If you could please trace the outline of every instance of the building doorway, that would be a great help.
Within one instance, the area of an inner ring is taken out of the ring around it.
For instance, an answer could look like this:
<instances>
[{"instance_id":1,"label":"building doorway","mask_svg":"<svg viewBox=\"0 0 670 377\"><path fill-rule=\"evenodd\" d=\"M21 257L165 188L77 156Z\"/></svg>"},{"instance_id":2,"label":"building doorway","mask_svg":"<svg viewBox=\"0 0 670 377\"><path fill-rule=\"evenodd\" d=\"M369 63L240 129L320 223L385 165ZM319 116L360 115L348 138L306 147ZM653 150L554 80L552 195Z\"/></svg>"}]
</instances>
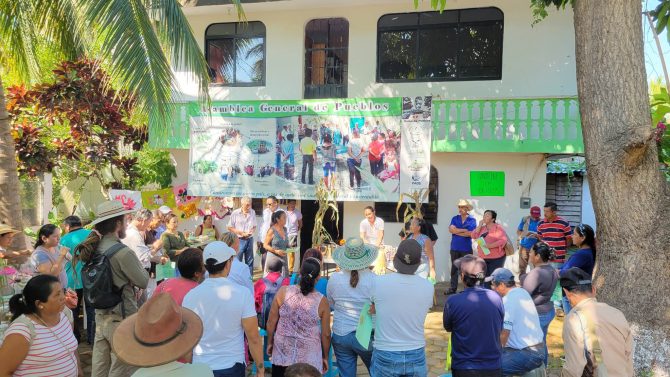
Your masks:
<instances>
[{"instance_id":1,"label":"building doorway","mask_svg":"<svg viewBox=\"0 0 670 377\"><path fill-rule=\"evenodd\" d=\"M303 225L300 236L300 250L301 262L305 251L312 246L312 235L314 227L315 218L318 208L318 204L316 201L308 200L301 200L301 212L303 215ZM336 222L331 220L332 212L330 208L324 217L324 226L334 241L342 238L343 220L344 209L342 201L338 201L337 205L339 213L339 220Z\"/></svg>"}]
</instances>

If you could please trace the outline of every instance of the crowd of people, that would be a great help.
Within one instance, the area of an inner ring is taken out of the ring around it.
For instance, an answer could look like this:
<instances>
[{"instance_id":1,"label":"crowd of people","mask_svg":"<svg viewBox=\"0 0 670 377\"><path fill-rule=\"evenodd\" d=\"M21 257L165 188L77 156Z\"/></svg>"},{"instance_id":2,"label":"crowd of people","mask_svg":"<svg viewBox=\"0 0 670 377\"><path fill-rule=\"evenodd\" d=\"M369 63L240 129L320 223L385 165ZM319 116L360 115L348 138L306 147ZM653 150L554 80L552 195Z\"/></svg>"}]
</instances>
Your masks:
<instances>
[{"instance_id":1,"label":"crowd of people","mask_svg":"<svg viewBox=\"0 0 670 377\"><path fill-rule=\"evenodd\" d=\"M356 377L359 356L371 376L428 376L424 322L434 303L436 272L435 259L437 235L433 226L419 217L412 218L404 228L387 274L377 275L371 269L384 249L384 222L371 206L365 208L358 235L349 238L331 253L338 271L324 277L324 256L319 249L309 249L300 257L296 256L302 217L293 200L282 210L276 197L267 197L256 245L257 222L250 198L241 198L241 207L231 213L226 231L219 233L209 215L195 229L195 235L211 237L211 241L194 248L189 243L189 235L179 231L179 219L165 206L155 212L127 210L115 200L101 203L88 230L76 216L66 218L62 227L47 223L40 229L29 262L34 275L11 301L12 322L0 347L0 375L82 376L78 354L80 313L86 320L86 341L93 344L91 376L244 376L253 361L255 374L263 377L268 359L274 376L319 376L336 365L340 377ZM564 316L564 376L575 376L604 367L609 376L632 376L632 335L622 312L596 300L591 280L596 258L595 231L584 223L572 229L553 202L544 204L544 217L535 205L517 228L519 255L518 274L504 267L511 240L498 221L496 210L486 210L478 223L472 214L473 207L468 200L460 200L450 224L451 279L443 312L443 328L451 334L452 376L518 376L548 366L547 336L549 325L558 313ZM17 231L0 224L0 251L3 257L29 255L24 251L11 253L7 249ZM358 332L362 315L374 317L374 330L362 339ZM254 246L263 255L261 277L254 283ZM164 277L153 290L149 284L159 267ZM571 255L567 250L572 244L578 249ZM330 363L331 348L336 359Z\"/></svg>"}]
</instances>

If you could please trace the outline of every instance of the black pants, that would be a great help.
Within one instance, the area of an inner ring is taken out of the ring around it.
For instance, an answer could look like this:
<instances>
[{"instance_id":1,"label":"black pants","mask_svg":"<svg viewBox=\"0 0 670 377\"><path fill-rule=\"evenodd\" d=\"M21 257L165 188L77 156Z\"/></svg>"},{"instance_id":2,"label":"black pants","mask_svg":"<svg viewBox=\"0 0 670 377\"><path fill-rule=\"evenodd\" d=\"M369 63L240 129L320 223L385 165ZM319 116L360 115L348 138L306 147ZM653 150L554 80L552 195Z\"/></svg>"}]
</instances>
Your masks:
<instances>
[{"instance_id":1,"label":"black pants","mask_svg":"<svg viewBox=\"0 0 670 377\"><path fill-rule=\"evenodd\" d=\"M504 267L505 259L506 261L506 256L502 256L502 257L494 259L485 259L485 262L487 266L486 277L490 276L495 270L495 269ZM490 289L491 287L490 281L489 283L484 283L484 287Z\"/></svg>"},{"instance_id":2,"label":"black pants","mask_svg":"<svg viewBox=\"0 0 670 377\"><path fill-rule=\"evenodd\" d=\"M348 169L349 173L350 187L354 189L354 182L356 185L356 187L360 187L361 183L361 176L360 172L358 168L360 168L362 162L358 162L350 157L347 161Z\"/></svg>"},{"instance_id":3,"label":"black pants","mask_svg":"<svg viewBox=\"0 0 670 377\"><path fill-rule=\"evenodd\" d=\"M314 184L313 176L314 164L314 156L312 155L303 155L302 173L301 178L301 183L305 184L305 175L307 168L308 164L309 166L308 179L308 183L310 184Z\"/></svg>"},{"instance_id":4,"label":"black pants","mask_svg":"<svg viewBox=\"0 0 670 377\"><path fill-rule=\"evenodd\" d=\"M464 251L450 250L451 264L451 273L450 286L450 290L455 291L457 290L458 285L459 273L459 269L453 264L456 260L464 256L472 253L473 252Z\"/></svg>"}]
</instances>

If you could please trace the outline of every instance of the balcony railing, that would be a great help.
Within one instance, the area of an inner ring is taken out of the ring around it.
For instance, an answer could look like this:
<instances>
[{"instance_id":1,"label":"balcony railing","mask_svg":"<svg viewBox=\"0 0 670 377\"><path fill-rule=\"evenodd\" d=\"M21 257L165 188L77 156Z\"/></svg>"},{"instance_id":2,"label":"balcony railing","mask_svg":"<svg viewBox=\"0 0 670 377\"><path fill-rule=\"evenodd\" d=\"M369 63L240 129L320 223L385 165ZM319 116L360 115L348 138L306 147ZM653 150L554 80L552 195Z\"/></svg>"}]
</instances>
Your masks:
<instances>
[{"instance_id":1,"label":"balcony railing","mask_svg":"<svg viewBox=\"0 0 670 377\"><path fill-rule=\"evenodd\" d=\"M512 152L535 153L583 153L584 149L578 103L577 97L565 98L499 99L473 100L433 100L433 131L432 152Z\"/></svg>"}]
</instances>

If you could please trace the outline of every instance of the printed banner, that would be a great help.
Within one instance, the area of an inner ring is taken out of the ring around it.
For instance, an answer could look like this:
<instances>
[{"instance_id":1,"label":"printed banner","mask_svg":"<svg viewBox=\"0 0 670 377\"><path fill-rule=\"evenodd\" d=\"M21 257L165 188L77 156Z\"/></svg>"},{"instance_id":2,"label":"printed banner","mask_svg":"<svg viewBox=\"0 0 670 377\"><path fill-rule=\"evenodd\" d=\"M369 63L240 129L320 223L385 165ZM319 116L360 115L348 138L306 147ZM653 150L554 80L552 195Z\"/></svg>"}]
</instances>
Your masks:
<instances>
[{"instance_id":1,"label":"printed banner","mask_svg":"<svg viewBox=\"0 0 670 377\"><path fill-rule=\"evenodd\" d=\"M175 196L172 188L167 188L167 189L151 191L145 191L141 192L141 196L143 207L152 210L157 209L161 206L165 205L173 209L176 208Z\"/></svg>"},{"instance_id":2,"label":"printed banner","mask_svg":"<svg viewBox=\"0 0 670 377\"><path fill-rule=\"evenodd\" d=\"M315 186L320 180L337 191L337 200L397 202L402 192L409 193L428 187L430 166L431 130L431 97L401 98L334 99L320 100L214 102L210 112L193 106L189 107L191 137L188 194L196 196L239 197L247 195L258 199L272 195L284 199L315 199Z\"/></svg>"},{"instance_id":3,"label":"printed banner","mask_svg":"<svg viewBox=\"0 0 670 377\"><path fill-rule=\"evenodd\" d=\"M111 199L121 202L126 210L137 210L143 208L142 203L142 199L141 192L137 191L112 189L108 192Z\"/></svg>"},{"instance_id":4,"label":"printed banner","mask_svg":"<svg viewBox=\"0 0 670 377\"><path fill-rule=\"evenodd\" d=\"M175 201L178 206L187 204L198 199L196 196L191 196L190 192L188 192L188 183L183 184L179 185L173 187L174 197L175 197Z\"/></svg>"}]
</instances>

